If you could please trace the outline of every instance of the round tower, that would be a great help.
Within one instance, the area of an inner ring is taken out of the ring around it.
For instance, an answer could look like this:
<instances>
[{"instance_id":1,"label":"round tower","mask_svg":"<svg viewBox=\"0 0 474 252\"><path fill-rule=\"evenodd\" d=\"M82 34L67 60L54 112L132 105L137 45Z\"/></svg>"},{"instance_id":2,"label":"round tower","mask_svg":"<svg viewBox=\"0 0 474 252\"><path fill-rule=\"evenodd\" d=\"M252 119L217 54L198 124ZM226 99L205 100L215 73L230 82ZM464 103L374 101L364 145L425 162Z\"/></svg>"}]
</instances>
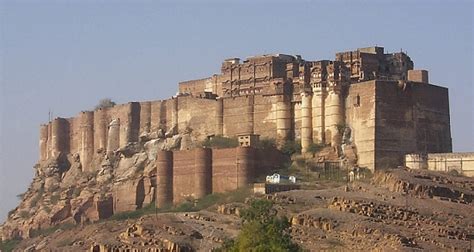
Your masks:
<instances>
[{"instance_id":1,"label":"round tower","mask_svg":"<svg viewBox=\"0 0 474 252\"><path fill-rule=\"evenodd\" d=\"M173 202L173 151L165 151L161 150L157 152L156 167L157 165L156 180L156 207L162 207Z\"/></svg>"},{"instance_id":2,"label":"round tower","mask_svg":"<svg viewBox=\"0 0 474 252\"><path fill-rule=\"evenodd\" d=\"M313 141L312 132L313 131L312 124L312 94L308 92L305 92L301 93L301 143L302 151L303 153L307 152L309 146L312 142Z\"/></svg>"},{"instance_id":3,"label":"round tower","mask_svg":"<svg viewBox=\"0 0 474 252\"><path fill-rule=\"evenodd\" d=\"M195 162L194 173L194 192L195 198L201 198L206 195L212 193L212 169L211 162L212 156L211 149L207 148L196 148L194 151Z\"/></svg>"},{"instance_id":4,"label":"round tower","mask_svg":"<svg viewBox=\"0 0 474 252\"><path fill-rule=\"evenodd\" d=\"M48 126L46 123L45 125L41 125L40 130L40 139L39 143L40 153L40 161L43 161L48 159L48 132L49 134Z\"/></svg>"},{"instance_id":5,"label":"round tower","mask_svg":"<svg viewBox=\"0 0 474 252\"><path fill-rule=\"evenodd\" d=\"M100 150L98 149L106 150L107 146L107 129L106 110L103 108L101 108L95 111L94 112L94 150Z\"/></svg>"},{"instance_id":6,"label":"round tower","mask_svg":"<svg viewBox=\"0 0 474 252\"><path fill-rule=\"evenodd\" d=\"M252 182L252 178L254 174L254 149L250 147L237 147L236 164L236 188L240 188L248 186Z\"/></svg>"},{"instance_id":7,"label":"round tower","mask_svg":"<svg viewBox=\"0 0 474 252\"><path fill-rule=\"evenodd\" d=\"M335 147L340 145L342 136L341 137L342 132L339 132L343 129L339 129L344 125L343 106L341 96L340 87L332 86L329 91L326 101L326 107L325 111L326 115L326 142L331 144L331 146Z\"/></svg>"},{"instance_id":8,"label":"round tower","mask_svg":"<svg viewBox=\"0 0 474 252\"><path fill-rule=\"evenodd\" d=\"M325 91L325 87L323 87L321 83L313 84L312 110L313 142L318 143L325 143L325 95L326 97Z\"/></svg>"},{"instance_id":9,"label":"round tower","mask_svg":"<svg viewBox=\"0 0 474 252\"><path fill-rule=\"evenodd\" d=\"M80 137L79 148L80 158L82 166L83 171L87 170L91 171L90 166L93 158L94 150L94 133L93 129L94 121L94 112L90 111L80 113Z\"/></svg>"},{"instance_id":10,"label":"round tower","mask_svg":"<svg viewBox=\"0 0 474 252\"><path fill-rule=\"evenodd\" d=\"M120 120L118 119L114 119L109 125L108 131L107 144L107 153L109 154L118 149L120 145Z\"/></svg>"},{"instance_id":11,"label":"round tower","mask_svg":"<svg viewBox=\"0 0 474 252\"><path fill-rule=\"evenodd\" d=\"M276 107L276 117L277 137L277 141L279 145L282 145L285 141L289 139L291 130L291 107L289 99L288 100L286 96L282 95L283 96L278 97L278 99Z\"/></svg>"},{"instance_id":12,"label":"round tower","mask_svg":"<svg viewBox=\"0 0 474 252\"><path fill-rule=\"evenodd\" d=\"M57 118L52 121L51 130L51 156L54 157L58 157L60 153L64 152L68 152L69 148L69 124L67 120L63 118Z\"/></svg>"}]
</instances>

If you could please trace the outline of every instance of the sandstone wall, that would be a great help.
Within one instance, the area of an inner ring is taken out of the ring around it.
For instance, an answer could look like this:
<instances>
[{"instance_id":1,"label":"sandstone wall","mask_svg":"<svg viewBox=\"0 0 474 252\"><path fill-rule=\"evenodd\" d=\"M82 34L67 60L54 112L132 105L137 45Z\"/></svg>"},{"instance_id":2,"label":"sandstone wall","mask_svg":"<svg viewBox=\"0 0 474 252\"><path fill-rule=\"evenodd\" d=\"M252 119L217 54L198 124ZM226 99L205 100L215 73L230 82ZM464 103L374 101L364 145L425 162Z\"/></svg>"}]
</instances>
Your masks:
<instances>
[{"instance_id":1,"label":"sandstone wall","mask_svg":"<svg viewBox=\"0 0 474 252\"><path fill-rule=\"evenodd\" d=\"M194 150L185 150L173 152L173 201L177 202L181 201L186 198L194 198L194 182L195 167Z\"/></svg>"},{"instance_id":2,"label":"sandstone wall","mask_svg":"<svg viewBox=\"0 0 474 252\"><path fill-rule=\"evenodd\" d=\"M205 89L206 91L206 84L212 80L211 76L210 78L199 79L197 80L193 80L181 82L179 84L179 92L182 93L188 93L197 94L203 92Z\"/></svg>"},{"instance_id":3,"label":"sandstone wall","mask_svg":"<svg viewBox=\"0 0 474 252\"><path fill-rule=\"evenodd\" d=\"M40 126L40 162L56 157L61 153L68 154L78 154L81 160L82 169L86 171L93 171L92 160L94 155L103 151L112 152L130 142L139 142L139 136L146 133L155 132L161 129L166 132L176 125L179 132L191 129L196 140L204 140L207 136L217 134L217 101L212 99L204 99L187 96L182 96L160 101L133 102L119 105L109 108L103 108L92 111L85 111L72 118L57 118L47 124ZM247 112L235 120L244 120L249 113L249 107L247 106ZM233 129L234 132L246 131L250 128L246 126L245 130Z\"/></svg>"},{"instance_id":4,"label":"sandstone wall","mask_svg":"<svg viewBox=\"0 0 474 252\"><path fill-rule=\"evenodd\" d=\"M451 152L451 143L449 109L447 89L424 83L413 82L381 81L376 80L350 84L345 91L338 86L317 86L303 98L299 95L291 98L282 94L272 95L250 95L212 99L204 99L185 94L163 101L132 102L90 112L82 112L76 117L66 119L58 118L40 128L40 162L61 154L79 154L84 171L95 171L91 164L95 154L105 150L110 153L130 142L137 142L140 135L160 130L167 131L173 128L179 132L191 131L192 140L201 141L213 135L235 136L241 134L258 134L263 138L277 139L280 143L285 140L302 140L304 150L313 142L330 144L336 149L340 148L342 134L340 128L346 125L350 127L359 158L359 165L373 169L403 164L403 158L406 153L419 152Z\"/></svg>"},{"instance_id":5,"label":"sandstone wall","mask_svg":"<svg viewBox=\"0 0 474 252\"><path fill-rule=\"evenodd\" d=\"M213 99L198 99L191 96L181 96L176 98L178 103L178 130L180 131L184 130L188 128L192 129L192 134L198 139L203 140L208 136L216 133L216 123L215 123L217 115L216 112L216 105L217 101Z\"/></svg>"},{"instance_id":6,"label":"sandstone wall","mask_svg":"<svg viewBox=\"0 0 474 252\"><path fill-rule=\"evenodd\" d=\"M258 134L262 138L276 138L277 128L277 121L276 123L277 115L277 100L280 98L277 96L264 96L256 95L254 101L254 109L253 113L254 119L253 118L254 128L254 134ZM288 117L287 120L291 120Z\"/></svg>"},{"instance_id":7,"label":"sandstone wall","mask_svg":"<svg viewBox=\"0 0 474 252\"><path fill-rule=\"evenodd\" d=\"M224 112L224 118L223 116L224 125L223 132L225 136L234 136L240 134L245 134L252 133L254 129L254 124L253 111L251 108L254 102L253 96L242 96L229 98L223 100Z\"/></svg>"},{"instance_id":8,"label":"sandstone wall","mask_svg":"<svg viewBox=\"0 0 474 252\"><path fill-rule=\"evenodd\" d=\"M256 175L267 173L279 167L283 159L282 154L275 150L259 150L247 147L237 147L239 148L215 149L197 148L192 150L172 151L174 152L162 151L158 153L157 161L157 180L156 201L158 206L162 206L170 203L177 203L182 201L187 198L200 198L211 193L217 193L229 191L244 187L252 183Z\"/></svg>"},{"instance_id":9,"label":"sandstone wall","mask_svg":"<svg viewBox=\"0 0 474 252\"><path fill-rule=\"evenodd\" d=\"M348 95L347 95L345 103L345 110L346 126L351 128L351 133L352 141L357 146L358 162L360 167L366 167L372 170L375 169L375 124L376 117L375 96L375 83L372 81L355 84L349 87Z\"/></svg>"},{"instance_id":10,"label":"sandstone wall","mask_svg":"<svg viewBox=\"0 0 474 252\"><path fill-rule=\"evenodd\" d=\"M386 168L404 164L404 154L411 153L424 152L426 153L451 152L451 141L448 96L448 89L428 84L401 83L386 81L376 81L376 120L375 141L377 168Z\"/></svg>"}]
</instances>

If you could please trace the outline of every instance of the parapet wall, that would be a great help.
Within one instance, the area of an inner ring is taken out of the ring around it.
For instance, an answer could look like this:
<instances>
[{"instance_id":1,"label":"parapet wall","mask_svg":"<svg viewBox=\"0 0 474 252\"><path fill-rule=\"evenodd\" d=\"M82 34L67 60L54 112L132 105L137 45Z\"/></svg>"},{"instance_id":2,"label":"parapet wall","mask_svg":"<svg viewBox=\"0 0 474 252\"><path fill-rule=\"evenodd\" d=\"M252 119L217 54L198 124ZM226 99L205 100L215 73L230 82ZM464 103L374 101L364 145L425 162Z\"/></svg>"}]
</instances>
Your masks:
<instances>
[{"instance_id":1,"label":"parapet wall","mask_svg":"<svg viewBox=\"0 0 474 252\"><path fill-rule=\"evenodd\" d=\"M174 151L159 151L157 157L156 163L157 167L157 179L156 202L159 207L163 206L167 204L176 203L188 198L200 198L211 193L217 193L229 191L245 187L252 183L256 175L263 174L275 169L281 163L283 156L277 150L262 150L249 147L240 147L236 148L219 149L197 148L192 150Z\"/></svg>"},{"instance_id":2,"label":"parapet wall","mask_svg":"<svg viewBox=\"0 0 474 252\"><path fill-rule=\"evenodd\" d=\"M448 172L455 171L462 175L474 177L474 153L470 152L471 153L439 153L417 154L409 154L405 155L405 166L414 169L426 169L435 171L439 171Z\"/></svg>"}]
</instances>

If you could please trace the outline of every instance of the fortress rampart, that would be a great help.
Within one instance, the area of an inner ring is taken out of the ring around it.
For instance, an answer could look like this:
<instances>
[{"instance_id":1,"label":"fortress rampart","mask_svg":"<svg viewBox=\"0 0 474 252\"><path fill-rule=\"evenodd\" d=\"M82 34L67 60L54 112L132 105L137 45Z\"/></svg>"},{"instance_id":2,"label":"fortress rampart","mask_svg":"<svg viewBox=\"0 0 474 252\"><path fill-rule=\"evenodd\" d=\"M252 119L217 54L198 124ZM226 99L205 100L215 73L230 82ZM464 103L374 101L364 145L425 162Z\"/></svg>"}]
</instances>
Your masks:
<instances>
[{"instance_id":1,"label":"fortress rampart","mask_svg":"<svg viewBox=\"0 0 474 252\"><path fill-rule=\"evenodd\" d=\"M357 165L373 171L405 164L405 154L417 153L406 158L421 161L412 165L447 171L455 170L472 175L471 154L460 157L451 156L451 138L448 89L428 83L428 71L414 69L414 63L405 52L385 53L383 47L371 47L337 53L334 60L307 61L300 56L280 54L253 56L242 61L237 58L225 59L218 73L206 78L179 83L178 95L165 100L134 102L80 112L77 116L69 118L57 118L40 127L39 163L36 167L36 177L21 204L9 219L13 224L4 229L8 237L28 237L32 230L38 230L63 222L82 223L99 220L124 211L134 211L154 202L159 207L189 199L197 199L211 193L223 192L245 187L260 176L282 167L284 156L278 149L255 145L258 139L275 139L279 148L300 143L304 157L312 156L314 162L336 161L349 167ZM202 148L201 142L216 136L237 137L241 146L236 148L218 149ZM26 221L18 209L27 209L33 217ZM61 204L52 205L53 197L60 198ZM310 153L322 147L322 152Z\"/></svg>"},{"instance_id":2,"label":"fortress rampart","mask_svg":"<svg viewBox=\"0 0 474 252\"><path fill-rule=\"evenodd\" d=\"M256 175L263 174L272 170L277 167L282 160L281 154L271 150L264 150L247 147L240 147L236 148L218 149L200 148L196 148L192 150L174 151L159 151L156 158L157 176L156 203L160 206L179 202L187 198L200 198L211 193L217 193L229 191L245 187L254 181ZM262 160L267 160L264 162L259 162Z\"/></svg>"},{"instance_id":3,"label":"fortress rampart","mask_svg":"<svg viewBox=\"0 0 474 252\"><path fill-rule=\"evenodd\" d=\"M336 54L336 60L307 61L298 56L280 54L251 57L242 62L236 58L225 60L221 67L221 73L199 80L179 83L179 94L171 99L158 101L135 102L81 113L75 117L66 119L58 118L40 128L40 162L61 154L79 154L83 170L93 171L91 161L97 153L111 153L130 142L138 142L141 135L159 131L166 132L172 130L179 132L191 131L193 141L200 141L215 135L232 136L243 134L258 134L262 138L274 138L281 144L289 140L301 141L303 153L314 143L329 145L340 155L344 155L344 150L349 145L356 151L358 165L373 169L377 167L401 165L405 154L419 151L430 152L451 152L451 144L448 91L444 88L428 84L428 74L426 70L413 70L413 62L404 52L385 54L382 47L370 47Z\"/></svg>"}]
</instances>

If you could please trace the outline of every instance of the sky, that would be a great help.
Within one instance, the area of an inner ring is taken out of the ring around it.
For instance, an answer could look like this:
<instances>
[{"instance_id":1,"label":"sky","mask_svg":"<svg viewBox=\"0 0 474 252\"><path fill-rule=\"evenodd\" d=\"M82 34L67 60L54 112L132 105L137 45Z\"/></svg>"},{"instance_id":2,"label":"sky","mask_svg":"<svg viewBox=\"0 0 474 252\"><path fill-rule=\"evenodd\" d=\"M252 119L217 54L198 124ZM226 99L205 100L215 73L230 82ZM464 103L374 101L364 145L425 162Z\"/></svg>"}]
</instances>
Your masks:
<instances>
[{"instance_id":1,"label":"sky","mask_svg":"<svg viewBox=\"0 0 474 252\"><path fill-rule=\"evenodd\" d=\"M16 195L25 192L34 175L33 167L39 156L38 145L39 125L48 121L48 113L52 110L53 116L70 117L94 107L100 99L108 97L119 103L134 101L165 99L175 94L179 81L206 77L219 72L222 59L240 57L269 53L299 54L308 60L333 59L336 52L377 45L385 47L386 52L406 51L414 62L416 68L429 70L431 83L449 88L453 151L474 151L473 27L473 1L241 1L94 1L90 0L50 1L14 1L2 0L0 4L0 221L5 220L7 213L19 203Z\"/></svg>"}]
</instances>

